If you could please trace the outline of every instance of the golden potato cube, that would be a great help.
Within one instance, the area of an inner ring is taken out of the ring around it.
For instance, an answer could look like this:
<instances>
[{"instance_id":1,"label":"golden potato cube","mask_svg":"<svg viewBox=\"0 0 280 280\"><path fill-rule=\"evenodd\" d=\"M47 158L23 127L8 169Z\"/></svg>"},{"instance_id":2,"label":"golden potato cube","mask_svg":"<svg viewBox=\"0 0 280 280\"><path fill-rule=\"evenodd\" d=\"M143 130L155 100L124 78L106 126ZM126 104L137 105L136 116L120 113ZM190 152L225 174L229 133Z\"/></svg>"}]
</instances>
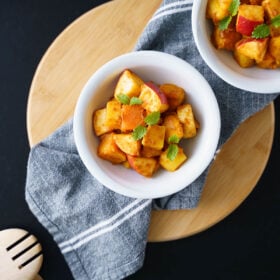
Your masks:
<instances>
[{"instance_id":1,"label":"golden potato cube","mask_svg":"<svg viewBox=\"0 0 280 280\"><path fill-rule=\"evenodd\" d=\"M96 110L93 115L93 128L96 135L99 136L101 135L112 131L111 127L108 127L106 124L106 108L101 109L97 110Z\"/></svg>"},{"instance_id":2,"label":"golden potato cube","mask_svg":"<svg viewBox=\"0 0 280 280\"><path fill-rule=\"evenodd\" d=\"M229 15L229 8L231 4L232 0L208 0L207 4L206 13L207 18L209 18L213 20L213 22L217 22Z\"/></svg>"},{"instance_id":3,"label":"golden potato cube","mask_svg":"<svg viewBox=\"0 0 280 280\"><path fill-rule=\"evenodd\" d=\"M115 100L108 101L106 105L106 120L105 125L109 127L113 130L116 130L121 128L121 103L114 99Z\"/></svg>"},{"instance_id":4,"label":"golden potato cube","mask_svg":"<svg viewBox=\"0 0 280 280\"><path fill-rule=\"evenodd\" d=\"M152 157L156 157L160 156L160 155L162 152L162 150L160 150L144 146L143 145L141 152L141 156L144 157L150 158Z\"/></svg>"},{"instance_id":5,"label":"golden potato cube","mask_svg":"<svg viewBox=\"0 0 280 280\"><path fill-rule=\"evenodd\" d=\"M169 137L173 135L176 135L180 140L183 136L183 126L178 117L177 114L172 114L168 115L164 118L163 123L162 125L165 126L165 141L168 142Z\"/></svg>"},{"instance_id":6,"label":"golden potato cube","mask_svg":"<svg viewBox=\"0 0 280 280\"><path fill-rule=\"evenodd\" d=\"M135 157L128 155L127 157L130 165L134 170L143 176L147 177L151 177L156 171L158 168L158 160L154 158L136 157Z\"/></svg>"},{"instance_id":7,"label":"golden potato cube","mask_svg":"<svg viewBox=\"0 0 280 280\"><path fill-rule=\"evenodd\" d=\"M101 141L98 147L97 152L98 156L101 158L105 160L107 160L113 163L121 163L125 161L126 161L126 154L118 148L115 142L114 137L115 134L113 133L107 133L109 134L105 134L101 137Z\"/></svg>"},{"instance_id":8,"label":"golden potato cube","mask_svg":"<svg viewBox=\"0 0 280 280\"><path fill-rule=\"evenodd\" d=\"M142 145L148 147L155 149L160 150L162 149L164 145L165 133L165 128L164 126L156 125L151 125L153 126L148 126L147 131L147 132L143 138L142 141Z\"/></svg>"},{"instance_id":9,"label":"golden potato cube","mask_svg":"<svg viewBox=\"0 0 280 280\"><path fill-rule=\"evenodd\" d=\"M234 30L236 29L234 28L229 28L225 30L221 30L216 26L213 31L212 36L211 38L214 46L218 49L225 49L230 51L234 50L234 47L237 42L242 38L242 35Z\"/></svg>"},{"instance_id":10,"label":"golden potato cube","mask_svg":"<svg viewBox=\"0 0 280 280\"><path fill-rule=\"evenodd\" d=\"M196 136L197 133L196 120L195 120L192 108L193 107L189 104L182 104L184 105L180 105L177 109L177 114L180 121L183 125L183 138L191 138L195 136Z\"/></svg>"},{"instance_id":11,"label":"golden potato cube","mask_svg":"<svg viewBox=\"0 0 280 280\"><path fill-rule=\"evenodd\" d=\"M131 133L127 134L116 134L114 135L114 139L116 144L124 153L135 156L139 156L140 155L140 151L141 145L140 140L137 141L133 138Z\"/></svg>"},{"instance_id":12,"label":"golden potato cube","mask_svg":"<svg viewBox=\"0 0 280 280\"><path fill-rule=\"evenodd\" d=\"M159 162L162 167L167 170L172 172L173 171L177 170L187 159L187 157L184 152L182 148L178 147L178 152L174 160L170 160L167 156L168 152L168 149L163 152L160 156Z\"/></svg>"},{"instance_id":13,"label":"golden potato cube","mask_svg":"<svg viewBox=\"0 0 280 280\"><path fill-rule=\"evenodd\" d=\"M142 83L143 85L143 80L133 72L130 70L124 70L119 79L116 86L114 93L114 96L117 100L117 97L119 94L123 94L129 96L130 98L134 96L137 97L139 96L141 89Z\"/></svg>"},{"instance_id":14,"label":"golden potato cube","mask_svg":"<svg viewBox=\"0 0 280 280\"><path fill-rule=\"evenodd\" d=\"M241 67L246 68L252 67L255 64L255 60L248 57L247 56L242 54L235 48L233 54L233 56L236 61Z\"/></svg>"},{"instance_id":15,"label":"golden potato cube","mask_svg":"<svg viewBox=\"0 0 280 280\"><path fill-rule=\"evenodd\" d=\"M185 93L184 89L176 85L172 84L161 84L159 88L165 95L167 98L169 106L169 111L175 110L180 104L182 104L185 98Z\"/></svg>"},{"instance_id":16,"label":"golden potato cube","mask_svg":"<svg viewBox=\"0 0 280 280\"><path fill-rule=\"evenodd\" d=\"M267 16L271 19L275 17L280 14L280 1L278 0L265 0L261 2Z\"/></svg>"},{"instance_id":17,"label":"golden potato cube","mask_svg":"<svg viewBox=\"0 0 280 280\"><path fill-rule=\"evenodd\" d=\"M274 37L270 39L269 46L269 51L271 55L275 58L277 65L279 65L280 63L280 36L276 36L278 37Z\"/></svg>"},{"instance_id":18,"label":"golden potato cube","mask_svg":"<svg viewBox=\"0 0 280 280\"><path fill-rule=\"evenodd\" d=\"M263 60L264 57L267 50L268 42L269 42L269 38L257 39L251 38L247 38L239 41L236 45L236 51L243 55L255 60L257 63Z\"/></svg>"},{"instance_id":19,"label":"golden potato cube","mask_svg":"<svg viewBox=\"0 0 280 280\"><path fill-rule=\"evenodd\" d=\"M258 63L258 65L260 68L269 69L276 69L278 67L275 59L269 52L267 52L264 58L261 62Z\"/></svg>"}]
</instances>

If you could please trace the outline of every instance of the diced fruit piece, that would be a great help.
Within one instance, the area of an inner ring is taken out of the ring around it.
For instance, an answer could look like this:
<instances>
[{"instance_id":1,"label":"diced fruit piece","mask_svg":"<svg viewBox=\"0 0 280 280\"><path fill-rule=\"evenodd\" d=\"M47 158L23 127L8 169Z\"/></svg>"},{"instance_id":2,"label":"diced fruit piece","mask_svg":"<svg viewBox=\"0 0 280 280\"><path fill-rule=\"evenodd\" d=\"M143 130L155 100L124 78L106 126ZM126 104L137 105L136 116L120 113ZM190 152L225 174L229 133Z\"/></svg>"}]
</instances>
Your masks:
<instances>
[{"instance_id":1,"label":"diced fruit piece","mask_svg":"<svg viewBox=\"0 0 280 280\"><path fill-rule=\"evenodd\" d=\"M93 125L94 131L97 136L99 136L101 135L112 131L112 129L105 124L106 122L106 108L101 109L97 110L96 110L94 114L93 115Z\"/></svg>"},{"instance_id":2,"label":"diced fruit piece","mask_svg":"<svg viewBox=\"0 0 280 280\"><path fill-rule=\"evenodd\" d=\"M238 49L235 48L233 53L234 57L237 62L241 67L246 68L253 66L255 63L254 59L252 59L248 57L245 55L241 54L238 50Z\"/></svg>"},{"instance_id":3,"label":"diced fruit piece","mask_svg":"<svg viewBox=\"0 0 280 280\"><path fill-rule=\"evenodd\" d=\"M278 0L265 0L261 2L267 16L271 19L275 17L280 14L280 1Z\"/></svg>"},{"instance_id":4,"label":"diced fruit piece","mask_svg":"<svg viewBox=\"0 0 280 280\"><path fill-rule=\"evenodd\" d=\"M250 38L246 38L248 39L243 39L239 41L236 45L236 50L237 52L250 58L256 60L256 62L261 62L264 57L267 49L269 38L258 39Z\"/></svg>"},{"instance_id":5,"label":"diced fruit piece","mask_svg":"<svg viewBox=\"0 0 280 280\"><path fill-rule=\"evenodd\" d=\"M162 149L164 145L165 133L165 128L164 126L156 125L151 125L153 126L148 126L147 131L147 132L143 138L142 141L142 145L148 147L155 149L161 150Z\"/></svg>"},{"instance_id":6,"label":"diced fruit piece","mask_svg":"<svg viewBox=\"0 0 280 280\"><path fill-rule=\"evenodd\" d=\"M120 94L123 94L129 96L130 98L134 96L138 97L140 93L143 82L141 78L139 77L133 72L129 70L124 70L119 79L116 86L114 93L114 96L117 100L117 96Z\"/></svg>"},{"instance_id":7,"label":"diced fruit piece","mask_svg":"<svg viewBox=\"0 0 280 280\"><path fill-rule=\"evenodd\" d=\"M231 4L232 0L208 0L207 4L206 13L207 18L209 18L213 20L215 22L217 22L229 15L229 8Z\"/></svg>"},{"instance_id":8,"label":"diced fruit piece","mask_svg":"<svg viewBox=\"0 0 280 280\"><path fill-rule=\"evenodd\" d=\"M130 134L116 134L114 135L114 139L116 144L124 153L135 156L139 156L140 154L140 152L141 144L139 140L137 141L133 139L132 134L128 133Z\"/></svg>"},{"instance_id":9,"label":"diced fruit piece","mask_svg":"<svg viewBox=\"0 0 280 280\"><path fill-rule=\"evenodd\" d=\"M169 106L167 98L164 93L160 90L158 86L151 82L147 82L142 85L141 92L139 98L143 101L142 106L149 112L161 112L161 113L167 110Z\"/></svg>"},{"instance_id":10,"label":"diced fruit piece","mask_svg":"<svg viewBox=\"0 0 280 280\"><path fill-rule=\"evenodd\" d=\"M277 68L277 64L275 58L268 52L267 52L264 57L262 61L258 63L258 65L260 68L269 69L275 69Z\"/></svg>"},{"instance_id":11,"label":"diced fruit piece","mask_svg":"<svg viewBox=\"0 0 280 280\"><path fill-rule=\"evenodd\" d=\"M160 155L162 152L162 150L160 150L144 146L142 146L141 155L142 157L146 157L150 158L151 157L155 157L160 156Z\"/></svg>"},{"instance_id":12,"label":"diced fruit piece","mask_svg":"<svg viewBox=\"0 0 280 280\"><path fill-rule=\"evenodd\" d=\"M167 143L170 136L175 135L180 139L183 137L183 126L180 121L177 115L178 114L170 114L165 117L163 121L163 126L165 126L165 140Z\"/></svg>"},{"instance_id":13,"label":"diced fruit piece","mask_svg":"<svg viewBox=\"0 0 280 280\"><path fill-rule=\"evenodd\" d=\"M111 128L113 130L122 128L121 127L121 105L115 98L114 100L108 101L106 105L106 120L105 125Z\"/></svg>"},{"instance_id":14,"label":"diced fruit piece","mask_svg":"<svg viewBox=\"0 0 280 280\"><path fill-rule=\"evenodd\" d=\"M192 107L190 104L182 104L184 105L180 105L177 109L177 114L180 121L183 125L183 138L191 138L197 135L196 123L193 112Z\"/></svg>"},{"instance_id":15,"label":"diced fruit piece","mask_svg":"<svg viewBox=\"0 0 280 280\"><path fill-rule=\"evenodd\" d=\"M125 132L127 131L131 131L136 127L139 125L144 125L145 112L144 108L140 105L122 105L121 112L121 120L122 118L121 125L121 131Z\"/></svg>"},{"instance_id":16,"label":"diced fruit piece","mask_svg":"<svg viewBox=\"0 0 280 280\"><path fill-rule=\"evenodd\" d=\"M244 4L239 6L239 8L237 16L236 27L236 31L246 36L251 36L251 35L253 31L256 26L263 23L264 21L264 10L262 6L256 5L248 5Z\"/></svg>"},{"instance_id":17,"label":"diced fruit piece","mask_svg":"<svg viewBox=\"0 0 280 280\"><path fill-rule=\"evenodd\" d=\"M271 55L275 58L277 65L279 65L280 63L280 36L276 36L278 37L274 37L270 39L269 46L269 51Z\"/></svg>"},{"instance_id":18,"label":"diced fruit piece","mask_svg":"<svg viewBox=\"0 0 280 280\"><path fill-rule=\"evenodd\" d=\"M239 33L235 31L235 28L229 28L225 30L221 30L216 26L214 29L212 36L212 41L214 45L217 49L225 49L230 51L234 50L235 43L237 43L242 37L243 36Z\"/></svg>"},{"instance_id":19,"label":"diced fruit piece","mask_svg":"<svg viewBox=\"0 0 280 280\"><path fill-rule=\"evenodd\" d=\"M183 102L185 98L185 93L184 89L180 87L173 84L161 84L159 88L165 95L167 98L169 106L169 110L173 110L177 108Z\"/></svg>"},{"instance_id":20,"label":"diced fruit piece","mask_svg":"<svg viewBox=\"0 0 280 280\"><path fill-rule=\"evenodd\" d=\"M110 134L105 134L101 137L101 141L98 147L97 152L98 156L113 163L120 163L126 161L126 154L118 148L116 144L115 143L114 137L114 133L108 133Z\"/></svg>"},{"instance_id":21,"label":"diced fruit piece","mask_svg":"<svg viewBox=\"0 0 280 280\"><path fill-rule=\"evenodd\" d=\"M127 155L128 161L131 167L137 172L142 175L146 177L151 177L155 172L158 168L158 161L154 158L136 157L129 155Z\"/></svg>"},{"instance_id":22,"label":"diced fruit piece","mask_svg":"<svg viewBox=\"0 0 280 280\"><path fill-rule=\"evenodd\" d=\"M163 152L160 156L159 162L162 167L167 170L172 172L173 171L177 170L187 159L187 157L184 152L182 148L178 147L178 152L174 160L170 160L167 155L168 151L168 149Z\"/></svg>"}]
</instances>

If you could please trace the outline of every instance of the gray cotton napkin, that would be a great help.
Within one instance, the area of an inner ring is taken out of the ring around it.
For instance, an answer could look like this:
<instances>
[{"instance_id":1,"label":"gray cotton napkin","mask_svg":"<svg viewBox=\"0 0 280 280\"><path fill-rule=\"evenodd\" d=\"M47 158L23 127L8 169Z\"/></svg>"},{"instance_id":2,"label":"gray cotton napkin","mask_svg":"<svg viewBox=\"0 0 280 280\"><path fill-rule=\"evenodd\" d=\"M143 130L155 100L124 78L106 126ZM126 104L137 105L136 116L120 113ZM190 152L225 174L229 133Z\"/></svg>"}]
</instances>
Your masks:
<instances>
[{"instance_id":1,"label":"gray cotton napkin","mask_svg":"<svg viewBox=\"0 0 280 280\"><path fill-rule=\"evenodd\" d=\"M121 279L133 273L142 266L144 259L151 209L183 209L197 207L207 173L207 170L193 183L180 192L170 196L152 201L148 200L130 198L115 193L101 185L95 178L91 176L79 158L73 137L72 120L69 121L43 141L31 149L28 163L26 185L26 200L31 210L42 224L51 234L58 245L68 264L75 279L81 280L98 279ZM196 48L191 31L191 17L192 1L167 0L163 2L146 27L134 50L157 50L172 54L185 60L198 69L211 85L216 95L221 113L222 124L219 148L223 145L240 123L275 99L277 95L259 94L242 91L229 85L216 76L203 61Z\"/></svg>"}]
</instances>

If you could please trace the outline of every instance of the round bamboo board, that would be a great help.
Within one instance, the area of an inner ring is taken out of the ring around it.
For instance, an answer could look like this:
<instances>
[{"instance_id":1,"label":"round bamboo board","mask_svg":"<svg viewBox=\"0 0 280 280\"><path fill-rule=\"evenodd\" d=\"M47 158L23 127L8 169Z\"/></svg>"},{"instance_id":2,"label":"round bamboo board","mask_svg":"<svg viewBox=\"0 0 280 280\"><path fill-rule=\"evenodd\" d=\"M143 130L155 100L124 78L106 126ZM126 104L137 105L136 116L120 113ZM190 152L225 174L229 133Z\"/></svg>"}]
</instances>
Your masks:
<instances>
[{"instance_id":1,"label":"round bamboo board","mask_svg":"<svg viewBox=\"0 0 280 280\"><path fill-rule=\"evenodd\" d=\"M30 90L27 111L27 127L30 146L34 145L53 132L73 115L75 105L81 89L93 72L106 62L116 56L131 51L148 21L159 6L162 0L149 1L145 0L116 0L100 6L84 14L63 31L55 40L44 55L35 73ZM191 210L161 211L153 211L148 239L151 242L173 240L189 236L202 231L217 223L237 208L252 191L262 174L270 154L274 132L274 107L272 103L265 109L251 117L241 125L235 133L223 147L212 166L204 188L201 200L197 208Z\"/></svg>"}]
</instances>

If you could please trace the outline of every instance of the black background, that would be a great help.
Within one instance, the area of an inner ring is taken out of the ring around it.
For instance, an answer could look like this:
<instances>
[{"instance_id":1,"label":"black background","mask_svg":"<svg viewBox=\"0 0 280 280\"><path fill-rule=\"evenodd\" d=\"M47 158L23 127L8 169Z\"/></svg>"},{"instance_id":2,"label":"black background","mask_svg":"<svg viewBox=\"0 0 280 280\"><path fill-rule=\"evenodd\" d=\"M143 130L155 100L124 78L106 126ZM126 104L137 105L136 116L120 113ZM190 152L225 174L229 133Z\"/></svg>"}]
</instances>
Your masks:
<instances>
[{"instance_id":1,"label":"black background","mask_svg":"<svg viewBox=\"0 0 280 280\"><path fill-rule=\"evenodd\" d=\"M33 75L42 56L48 47L60 32L70 23L85 12L107 1L50 0L46 1L38 0L1 0L0 15L0 94L1 98L0 109L0 229L12 227L20 227L28 230L38 237L44 249L44 261L41 274L45 280L54 280L58 279L71 280L72 276L63 258L48 232L39 224L26 205L24 198L24 192L27 160L29 148L26 130L26 108L29 90ZM221 222L206 231L191 237L176 241L161 243L148 243L145 262L142 269L128 279L262 279L280 279L280 184L280 158L280 97L275 101L276 121L274 142L272 152L264 173L254 190L238 209Z\"/></svg>"}]
</instances>

